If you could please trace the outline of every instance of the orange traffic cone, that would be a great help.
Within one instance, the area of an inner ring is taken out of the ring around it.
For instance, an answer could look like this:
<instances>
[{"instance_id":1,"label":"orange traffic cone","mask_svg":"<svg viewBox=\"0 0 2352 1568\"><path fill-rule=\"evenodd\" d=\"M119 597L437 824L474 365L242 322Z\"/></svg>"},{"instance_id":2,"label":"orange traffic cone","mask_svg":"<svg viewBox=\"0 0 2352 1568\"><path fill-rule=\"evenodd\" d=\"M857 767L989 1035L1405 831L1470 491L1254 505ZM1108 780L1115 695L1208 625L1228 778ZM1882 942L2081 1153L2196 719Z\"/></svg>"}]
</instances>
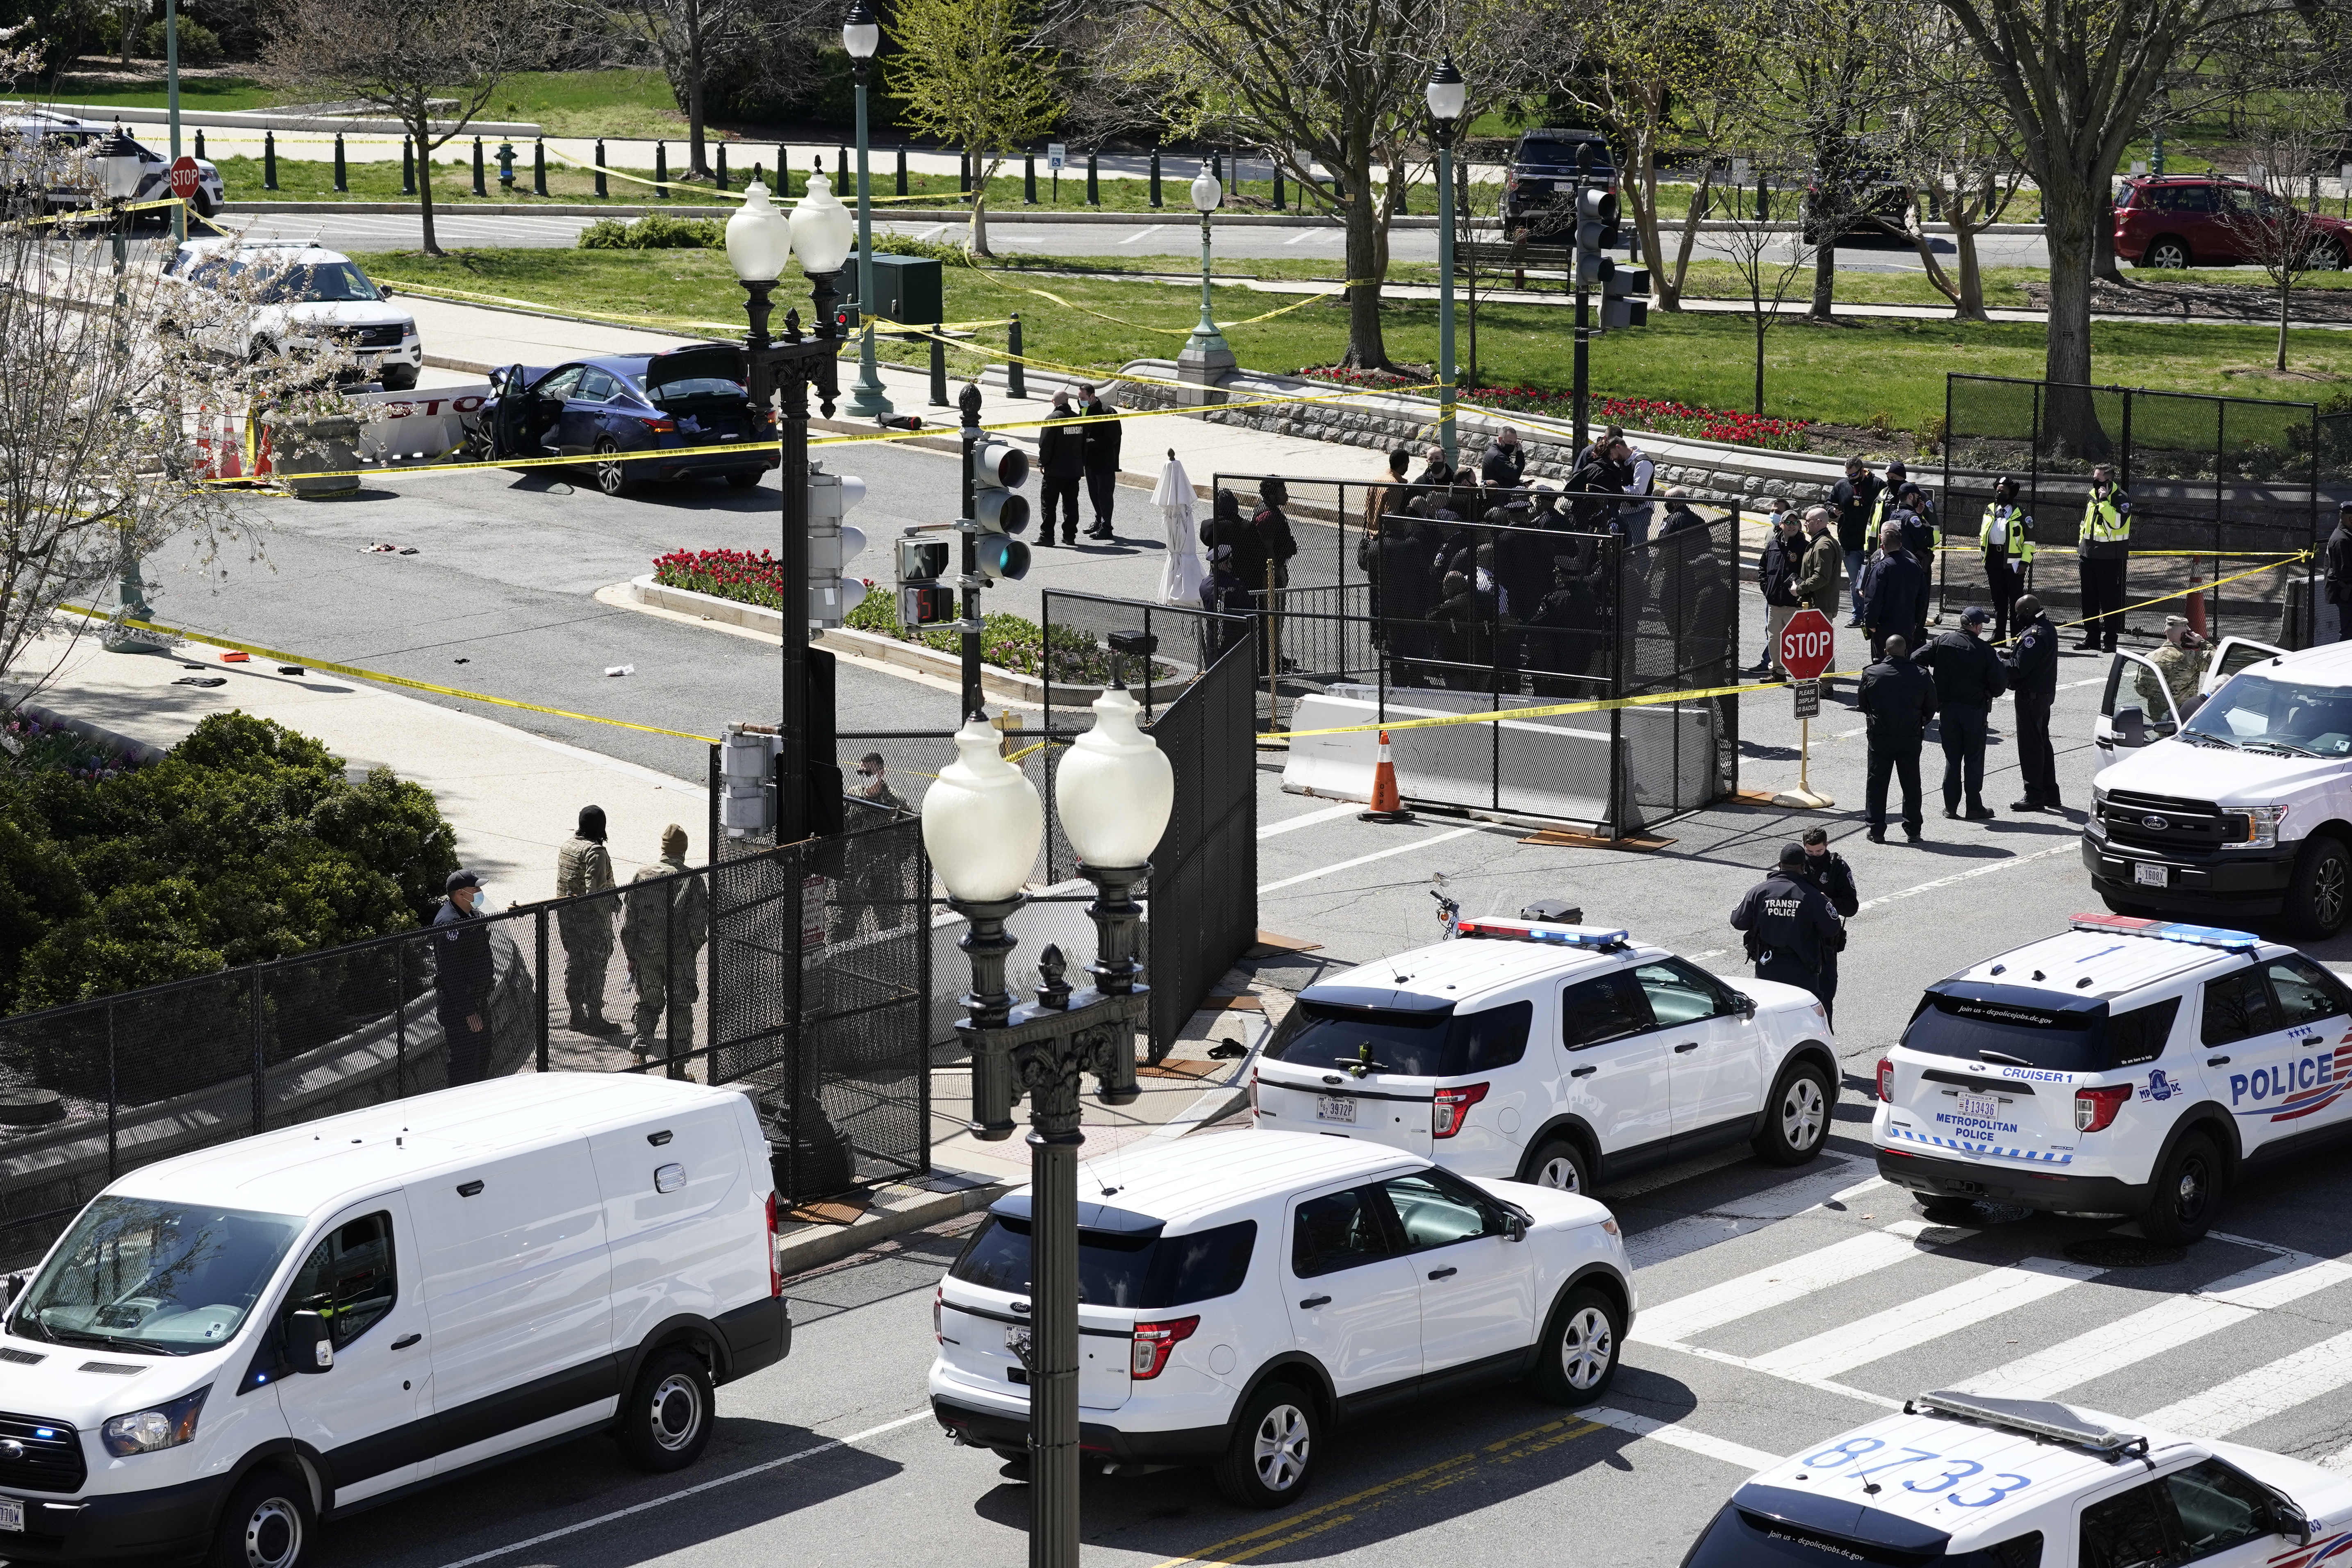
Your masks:
<instances>
[{"instance_id":1,"label":"orange traffic cone","mask_svg":"<svg viewBox=\"0 0 2352 1568\"><path fill-rule=\"evenodd\" d=\"M1368 810L1360 815L1360 819L1387 823L1409 823L1414 820L1412 814L1402 807L1391 753L1388 731L1381 730L1371 798Z\"/></svg>"},{"instance_id":2,"label":"orange traffic cone","mask_svg":"<svg viewBox=\"0 0 2352 1568\"><path fill-rule=\"evenodd\" d=\"M2190 589L2187 598L2186 615L2191 629L2200 639L2208 637L2206 605L2201 577L2193 575Z\"/></svg>"}]
</instances>

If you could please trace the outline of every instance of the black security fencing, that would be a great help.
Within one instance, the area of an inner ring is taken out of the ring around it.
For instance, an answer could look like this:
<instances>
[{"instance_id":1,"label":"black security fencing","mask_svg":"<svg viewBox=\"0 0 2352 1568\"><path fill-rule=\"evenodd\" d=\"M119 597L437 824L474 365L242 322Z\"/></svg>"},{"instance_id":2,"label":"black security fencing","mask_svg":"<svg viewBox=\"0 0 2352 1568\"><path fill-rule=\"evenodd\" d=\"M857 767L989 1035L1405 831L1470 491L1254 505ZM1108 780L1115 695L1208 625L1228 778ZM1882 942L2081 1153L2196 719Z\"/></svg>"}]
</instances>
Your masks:
<instances>
[{"instance_id":1,"label":"black security fencing","mask_svg":"<svg viewBox=\"0 0 2352 1568\"><path fill-rule=\"evenodd\" d=\"M1368 788L1381 725L1423 721L1388 731L1398 784L1407 802L1518 817L1565 819L1620 837L1737 792L1738 677L1739 511L1643 498L1482 491L1475 499L1413 487L1286 478L1286 511L1298 549L1272 585L1251 594L1253 672L1260 729L1287 739L1286 787L1360 799ZM1402 510L1417 496L1483 515L1499 503L1518 521L1454 522ZM1272 476L1217 475L1213 487L1233 491L1246 520Z\"/></svg>"},{"instance_id":2,"label":"black security fencing","mask_svg":"<svg viewBox=\"0 0 2352 1568\"><path fill-rule=\"evenodd\" d=\"M0 1019L0 1089L11 1089L0 1124L0 1269L33 1261L89 1198L119 1175L157 1161L270 1130L487 1078L549 1071L655 1073L707 1083L749 1083L775 1150L778 1186L794 1201L877 1177L928 1170L926 1057L921 1030L929 877L916 825L905 821L799 846L724 845L719 865L659 873L603 892L489 911L457 927L433 927Z\"/></svg>"},{"instance_id":3,"label":"black security fencing","mask_svg":"<svg viewBox=\"0 0 2352 1568\"><path fill-rule=\"evenodd\" d=\"M2293 557L2317 545L2332 524L2336 498L2352 497L2352 416L2323 413L2316 405L1970 375L1948 375L1941 510L1946 538L1939 560L1939 596L1947 611L1988 600L1992 591L1978 539L1997 479L2014 479L2032 527L2036 558L2024 583L2063 623L2078 617L2083 601L2076 548L2095 465L2108 464L2134 504L2124 603L2135 605L2119 630L2146 637L2160 637L2167 614L2186 614L2189 599L2201 597L2208 630L2300 648L2314 637L2314 564Z\"/></svg>"}]
</instances>

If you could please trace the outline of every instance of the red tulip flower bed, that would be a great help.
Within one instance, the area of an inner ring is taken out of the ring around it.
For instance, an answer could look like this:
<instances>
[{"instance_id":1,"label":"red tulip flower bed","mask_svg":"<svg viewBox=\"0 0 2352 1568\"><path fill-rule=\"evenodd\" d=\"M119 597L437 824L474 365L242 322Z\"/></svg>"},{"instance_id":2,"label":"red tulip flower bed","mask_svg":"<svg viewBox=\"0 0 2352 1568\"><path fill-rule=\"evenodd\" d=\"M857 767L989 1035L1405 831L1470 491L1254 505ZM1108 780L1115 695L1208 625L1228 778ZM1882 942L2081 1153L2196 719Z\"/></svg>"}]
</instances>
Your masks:
<instances>
[{"instance_id":1,"label":"red tulip flower bed","mask_svg":"<svg viewBox=\"0 0 2352 1568\"><path fill-rule=\"evenodd\" d=\"M1770 418L1666 400L1595 395L1591 399L1590 415L1594 422L1720 442L1788 450L1804 450L1808 422ZM1572 415L1573 400L1570 394L1522 386L1458 388L1457 400L1467 405L1568 418ZM1413 375L1393 372L1318 366L1300 373L1314 379L1356 387L1384 388L1418 384Z\"/></svg>"},{"instance_id":2,"label":"red tulip flower bed","mask_svg":"<svg viewBox=\"0 0 2352 1568\"><path fill-rule=\"evenodd\" d=\"M782 563L765 549L755 555L748 552L720 549L703 551L675 551L655 560L655 581L661 584L772 608L782 604Z\"/></svg>"}]
</instances>

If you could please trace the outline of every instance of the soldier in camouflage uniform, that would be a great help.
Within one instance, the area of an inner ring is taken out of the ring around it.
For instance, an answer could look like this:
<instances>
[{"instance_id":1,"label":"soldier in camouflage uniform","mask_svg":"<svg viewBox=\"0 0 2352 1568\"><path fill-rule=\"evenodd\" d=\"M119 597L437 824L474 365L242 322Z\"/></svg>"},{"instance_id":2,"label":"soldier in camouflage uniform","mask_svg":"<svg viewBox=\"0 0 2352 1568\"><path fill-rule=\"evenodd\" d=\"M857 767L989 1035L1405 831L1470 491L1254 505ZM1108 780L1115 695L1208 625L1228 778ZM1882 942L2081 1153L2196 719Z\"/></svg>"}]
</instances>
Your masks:
<instances>
[{"instance_id":1,"label":"soldier in camouflage uniform","mask_svg":"<svg viewBox=\"0 0 2352 1568\"><path fill-rule=\"evenodd\" d=\"M606 974L614 942L613 926L614 900L600 900L561 907L556 921L565 953L565 991L570 1011L569 1028L581 1033L608 1036L620 1028L603 1014ZM556 894L566 899L609 890L615 885L606 844L606 817L601 807L592 805L581 809L576 835L559 850Z\"/></svg>"},{"instance_id":2,"label":"soldier in camouflage uniform","mask_svg":"<svg viewBox=\"0 0 2352 1568\"><path fill-rule=\"evenodd\" d=\"M2206 642L2192 630L2185 616L2167 616L2166 642L2147 657L2154 672L2144 667L2136 673L2135 687L2144 700L2147 718L2151 726L2168 722L2164 700L2168 692L2173 709L2184 722L2200 704L2198 688L2207 663ZM2157 685L2160 674L2164 686Z\"/></svg>"},{"instance_id":3,"label":"soldier in camouflage uniform","mask_svg":"<svg viewBox=\"0 0 2352 1568\"><path fill-rule=\"evenodd\" d=\"M625 898L620 939L637 990L634 1049L640 1059L652 1056L666 1006L667 1013L667 1055L674 1058L689 1052L692 1048L692 1005L698 998L695 959L708 937L708 895L701 878L686 877L665 882L657 880L685 871L688 837L683 828L673 823L663 832L661 861L637 871Z\"/></svg>"}]
</instances>

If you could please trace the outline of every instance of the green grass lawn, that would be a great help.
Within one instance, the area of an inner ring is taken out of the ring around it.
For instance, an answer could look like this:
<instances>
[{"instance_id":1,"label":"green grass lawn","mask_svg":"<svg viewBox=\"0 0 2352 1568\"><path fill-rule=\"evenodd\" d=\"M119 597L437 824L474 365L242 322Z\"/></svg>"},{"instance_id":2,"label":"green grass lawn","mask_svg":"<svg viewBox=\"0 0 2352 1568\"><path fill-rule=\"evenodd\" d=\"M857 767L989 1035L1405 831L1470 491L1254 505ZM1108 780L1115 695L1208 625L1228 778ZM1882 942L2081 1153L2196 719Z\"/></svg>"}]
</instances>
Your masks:
<instances>
[{"instance_id":1,"label":"green grass lawn","mask_svg":"<svg viewBox=\"0 0 2352 1568\"><path fill-rule=\"evenodd\" d=\"M287 100L282 90L267 87L255 79L238 76L183 78L181 89L182 109L226 112L258 109ZM53 92L21 94L26 98L37 96L61 102L116 107L164 108L167 97L161 61L135 63L152 66L157 74L152 83L131 87L89 83L86 85L71 76L59 79Z\"/></svg>"},{"instance_id":2,"label":"green grass lawn","mask_svg":"<svg viewBox=\"0 0 2352 1568\"><path fill-rule=\"evenodd\" d=\"M1922 429L1943 414L1946 371L2038 377L2043 363L2044 334L2038 325L1847 321L1822 327L1785 321L1767 336L1767 413L1785 417ZM718 251L604 252L515 249L462 252L436 261L410 253L374 253L359 258L376 278L523 299L581 314L649 315L731 322L740 318L741 290ZM1074 310L1033 293L1017 271L949 271L947 310L954 320L998 319L1019 310L1030 356L1073 366L1111 369L1138 357L1173 357L1198 312L1194 287L1103 278L1036 280ZM1608 334L1592 346L1592 383L1612 395L1668 397L1725 408L1748 407L1753 381L1749 328L1745 317L1654 313L1647 330ZM2095 327L2095 375L2104 382L2179 390L2305 398L2331 391L2327 382L2273 383L2256 373L2267 363L2272 333L2260 327L2200 327L2164 323L2102 323ZM1479 310L1479 366L1486 384L1564 390L1570 383L1570 342L1565 313L1543 307L1496 305ZM1226 329L1238 357L1253 369L1286 372L1337 360L1346 345L1345 308L1337 300L1308 305L1270 321ZM1384 307L1388 352L1396 361L1428 363L1435 354L1434 302L1394 301ZM2291 335L2290 362L2323 377L2352 378L2352 344L2340 333L2307 330ZM1237 322L1294 301L1246 289L1223 286L1213 295L1218 320ZM890 358L922 361L925 345L884 344ZM983 362L958 353L950 368L961 374ZM796 300L800 286L788 277L777 295Z\"/></svg>"},{"instance_id":3,"label":"green grass lawn","mask_svg":"<svg viewBox=\"0 0 2352 1568\"><path fill-rule=\"evenodd\" d=\"M508 79L484 107L481 118L538 122L554 136L684 137L686 124L664 76L657 70L604 70L552 73L524 73ZM183 108L224 111L253 110L321 98L321 90L269 86L249 77L183 78ZM135 86L77 86L74 78L62 78L53 96L60 101L122 107L162 108L167 100L161 62L142 62L153 65L155 79Z\"/></svg>"}]
</instances>

